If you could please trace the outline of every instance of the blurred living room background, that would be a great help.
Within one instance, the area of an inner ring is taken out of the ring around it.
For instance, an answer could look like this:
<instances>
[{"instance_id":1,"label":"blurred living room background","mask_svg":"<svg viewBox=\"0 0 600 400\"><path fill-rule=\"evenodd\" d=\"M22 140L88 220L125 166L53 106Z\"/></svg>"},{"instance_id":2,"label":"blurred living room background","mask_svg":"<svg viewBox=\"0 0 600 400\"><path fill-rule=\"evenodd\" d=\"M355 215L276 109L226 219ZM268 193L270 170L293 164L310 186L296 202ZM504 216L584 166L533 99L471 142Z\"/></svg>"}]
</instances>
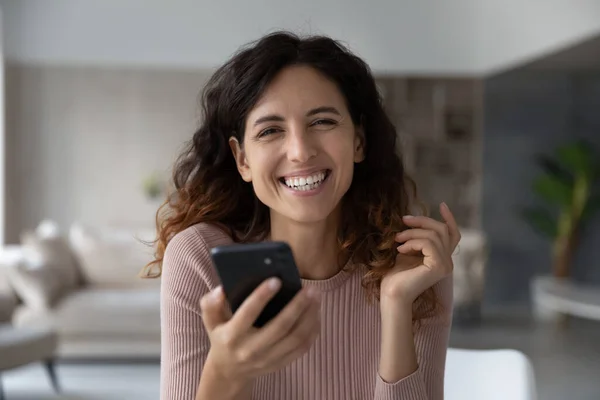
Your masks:
<instances>
[{"instance_id":1,"label":"blurred living room background","mask_svg":"<svg viewBox=\"0 0 600 400\"><path fill-rule=\"evenodd\" d=\"M272 0L247 1L35 0L0 0L0 111L0 290L0 391L9 399L158 399L160 343L159 280L142 280L136 275L153 253L142 241L154 239L154 215L169 189L170 167L201 119L196 103L200 90L212 71L242 45L280 28L303 34L326 34L343 41L371 65L386 107L397 127L408 170L416 180L421 198L433 209L444 200L457 215L464 234L455 260L454 317L450 348L474 351L448 356L447 399L470 399L458 376L464 369L485 390L492 390L503 380L505 386L534 385L540 399L600 399L600 123L600 1L518 0L382 1L377 2L316 0L289 3Z\"/></svg>"}]
</instances>

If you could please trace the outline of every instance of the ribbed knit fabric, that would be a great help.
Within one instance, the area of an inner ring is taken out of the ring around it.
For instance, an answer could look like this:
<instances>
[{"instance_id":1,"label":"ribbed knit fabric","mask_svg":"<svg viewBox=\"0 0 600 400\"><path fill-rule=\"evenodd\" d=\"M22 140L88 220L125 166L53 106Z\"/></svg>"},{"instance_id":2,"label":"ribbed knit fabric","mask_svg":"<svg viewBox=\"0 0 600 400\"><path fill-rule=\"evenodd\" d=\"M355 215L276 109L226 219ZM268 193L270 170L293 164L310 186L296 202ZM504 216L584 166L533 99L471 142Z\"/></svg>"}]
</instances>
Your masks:
<instances>
[{"instance_id":1,"label":"ribbed knit fabric","mask_svg":"<svg viewBox=\"0 0 600 400\"><path fill-rule=\"evenodd\" d=\"M386 383L377 372L380 353L380 311L378 303L368 303L360 281L365 271L363 266L351 273L342 271L330 279L319 281L303 280L303 285L313 285L322 291L322 331L313 347L303 356L282 370L260 377L254 383L252 400L349 400L353 399L378 400L443 400L443 384L445 361L451 322L452 282L450 277L434 286L445 311L434 317L424 320L414 335L419 367L416 372L395 383ZM231 239L215 226L200 224L189 228L175 236L168 245L164 258L161 293L162 350L161 361L161 400L194 400L205 360L211 346L202 322L199 305L202 297L220 283L209 254L211 247L232 243Z\"/></svg>"}]
</instances>

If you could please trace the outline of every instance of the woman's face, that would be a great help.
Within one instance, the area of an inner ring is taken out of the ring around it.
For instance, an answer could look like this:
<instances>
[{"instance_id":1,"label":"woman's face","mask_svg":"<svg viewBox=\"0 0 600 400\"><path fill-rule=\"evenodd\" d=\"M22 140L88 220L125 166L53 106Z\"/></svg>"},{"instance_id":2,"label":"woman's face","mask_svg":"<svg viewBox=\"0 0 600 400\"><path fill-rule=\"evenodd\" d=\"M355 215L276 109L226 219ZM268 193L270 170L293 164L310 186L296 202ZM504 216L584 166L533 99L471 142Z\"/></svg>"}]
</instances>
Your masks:
<instances>
[{"instance_id":1,"label":"woman's face","mask_svg":"<svg viewBox=\"0 0 600 400\"><path fill-rule=\"evenodd\" d=\"M336 208L352 182L354 163L363 160L362 132L353 123L342 94L334 83L314 69L306 66L293 66L285 69L273 80L249 114L245 124L244 145L240 146L233 138L230 143L235 156L239 172L244 180L251 183L258 198L274 212L297 222L305 223L321 221L327 218Z\"/></svg>"}]
</instances>

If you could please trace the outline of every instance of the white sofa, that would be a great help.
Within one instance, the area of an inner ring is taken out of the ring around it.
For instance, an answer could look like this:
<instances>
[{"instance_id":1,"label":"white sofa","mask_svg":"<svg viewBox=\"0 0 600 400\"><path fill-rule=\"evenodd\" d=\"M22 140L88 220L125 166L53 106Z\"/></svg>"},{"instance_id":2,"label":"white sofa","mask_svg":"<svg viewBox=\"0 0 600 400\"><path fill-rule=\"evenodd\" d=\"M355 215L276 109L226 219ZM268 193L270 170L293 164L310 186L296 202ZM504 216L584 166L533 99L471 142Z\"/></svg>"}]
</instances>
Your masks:
<instances>
[{"instance_id":1,"label":"white sofa","mask_svg":"<svg viewBox=\"0 0 600 400\"><path fill-rule=\"evenodd\" d=\"M13 324L19 328L40 325L49 326L57 332L59 340L58 358L127 358L158 358L160 354L160 279L139 279L138 274L143 266L151 259L153 249L140 241L153 239L153 231L107 228L91 228L78 223L71 226L68 232L61 234L54 223L44 222L33 232L27 232L22 235L22 243L18 257L13 254L10 261L3 260L3 275L20 301L12 317Z\"/></svg>"}]
</instances>

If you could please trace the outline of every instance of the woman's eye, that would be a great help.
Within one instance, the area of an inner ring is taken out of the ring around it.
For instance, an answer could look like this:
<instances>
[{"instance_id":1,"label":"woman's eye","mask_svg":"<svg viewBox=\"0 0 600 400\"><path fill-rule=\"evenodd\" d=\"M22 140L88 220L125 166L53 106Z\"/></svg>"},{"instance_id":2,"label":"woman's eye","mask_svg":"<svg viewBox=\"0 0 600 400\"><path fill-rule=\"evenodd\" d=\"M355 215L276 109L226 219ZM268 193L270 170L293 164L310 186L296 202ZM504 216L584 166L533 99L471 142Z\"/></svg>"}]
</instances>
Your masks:
<instances>
[{"instance_id":1,"label":"woman's eye","mask_svg":"<svg viewBox=\"0 0 600 400\"><path fill-rule=\"evenodd\" d=\"M320 126L318 125L325 126L330 126L335 125L335 121L327 119L320 119L315 121L311 124L314 126Z\"/></svg>"},{"instance_id":2,"label":"woman's eye","mask_svg":"<svg viewBox=\"0 0 600 400\"><path fill-rule=\"evenodd\" d=\"M267 128L259 133L258 136L258 137L262 137L270 135L276 133L280 131L278 128Z\"/></svg>"}]
</instances>

